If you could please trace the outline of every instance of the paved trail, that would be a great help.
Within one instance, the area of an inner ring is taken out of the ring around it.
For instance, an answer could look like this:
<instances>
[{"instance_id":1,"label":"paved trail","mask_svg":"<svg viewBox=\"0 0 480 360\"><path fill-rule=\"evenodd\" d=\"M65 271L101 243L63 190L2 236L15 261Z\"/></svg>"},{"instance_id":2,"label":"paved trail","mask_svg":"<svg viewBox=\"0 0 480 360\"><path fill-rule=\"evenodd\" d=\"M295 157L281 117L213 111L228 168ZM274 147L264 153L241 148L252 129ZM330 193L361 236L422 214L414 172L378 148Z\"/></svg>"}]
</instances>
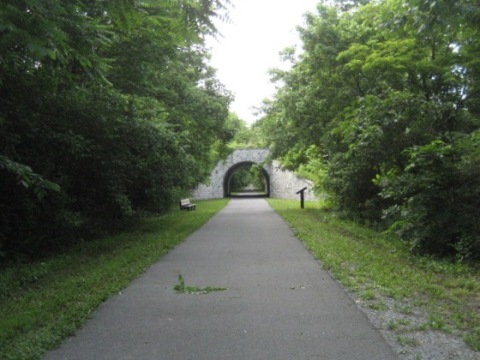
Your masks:
<instances>
[{"instance_id":1,"label":"paved trail","mask_svg":"<svg viewBox=\"0 0 480 360\"><path fill-rule=\"evenodd\" d=\"M397 358L386 342L352 301L294 236L289 228L263 199L235 199L204 226L159 261L121 293L107 301L93 316L86 326L60 348L46 355L46 359L81 359L190 360L242 359L249 360L269 359L276 360L318 359L325 360L392 360ZM224 287L228 290L201 295L178 294L173 290L181 273L187 285ZM190 216L187 211L181 216Z\"/></svg>"}]
</instances>

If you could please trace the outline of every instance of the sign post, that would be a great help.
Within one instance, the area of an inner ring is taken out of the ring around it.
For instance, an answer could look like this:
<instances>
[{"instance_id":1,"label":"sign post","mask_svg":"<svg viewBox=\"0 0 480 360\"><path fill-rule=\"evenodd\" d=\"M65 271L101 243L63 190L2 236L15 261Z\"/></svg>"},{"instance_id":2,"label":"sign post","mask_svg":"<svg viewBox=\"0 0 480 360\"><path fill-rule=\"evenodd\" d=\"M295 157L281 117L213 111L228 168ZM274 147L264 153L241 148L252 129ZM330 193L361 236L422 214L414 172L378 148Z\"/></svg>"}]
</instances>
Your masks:
<instances>
[{"instance_id":1,"label":"sign post","mask_svg":"<svg viewBox=\"0 0 480 360\"><path fill-rule=\"evenodd\" d=\"M304 209L304 193L307 188L308 187L304 187L304 188L296 192L296 194L300 194L300 203L301 209Z\"/></svg>"}]
</instances>

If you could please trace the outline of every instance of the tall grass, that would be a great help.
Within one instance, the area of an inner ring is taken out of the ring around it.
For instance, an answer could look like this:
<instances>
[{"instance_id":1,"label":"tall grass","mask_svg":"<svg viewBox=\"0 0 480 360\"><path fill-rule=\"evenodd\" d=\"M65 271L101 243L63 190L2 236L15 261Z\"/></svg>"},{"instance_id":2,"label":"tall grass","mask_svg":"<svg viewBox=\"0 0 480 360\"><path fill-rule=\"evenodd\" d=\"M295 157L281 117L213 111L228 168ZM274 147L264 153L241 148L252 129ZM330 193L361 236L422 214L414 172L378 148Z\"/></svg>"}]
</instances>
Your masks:
<instances>
[{"instance_id":1,"label":"tall grass","mask_svg":"<svg viewBox=\"0 0 480 360\"><path fill-rule=\"evenodd\" d=\"M339 219L334 213L324 210L318 203L307 203L305 211L300 209L297 201L270 199L269 203L275 210L293 229L297 237L303 241L316 257L342 284L348 288L362 301L367 302L369 307L374 310L385 310L388 303L394 303L395 310L404 313L420 313L423 320L421 324L414 323L408 328L400 323L402 332L408 331L435 330L449 332L462 337L468 346L473 350L480 351L480 278L479 265L454 263L429 257L421 257L413 255L404 243L396 238L377 232L354 223ZM400 324L391 324L393 329Z\"/></svg>"},{"instance_id":2,"label":"tall grass","mask_svg":"<svg viewBox=\"0 0 480 360\"><path fill-rule=\"evenodd\" d=\"M15 266L0 271L0 359L39 359L44 352L60 344L63 339L72 334L88 319L90 315L101 303L126 286L147 268L207 221L217 212L226 205L227 200L197 202L197 211L172 211L160 216L146 219L134 231L80 244L69 252L40 262Z\"/></svg>"}]
</instances>

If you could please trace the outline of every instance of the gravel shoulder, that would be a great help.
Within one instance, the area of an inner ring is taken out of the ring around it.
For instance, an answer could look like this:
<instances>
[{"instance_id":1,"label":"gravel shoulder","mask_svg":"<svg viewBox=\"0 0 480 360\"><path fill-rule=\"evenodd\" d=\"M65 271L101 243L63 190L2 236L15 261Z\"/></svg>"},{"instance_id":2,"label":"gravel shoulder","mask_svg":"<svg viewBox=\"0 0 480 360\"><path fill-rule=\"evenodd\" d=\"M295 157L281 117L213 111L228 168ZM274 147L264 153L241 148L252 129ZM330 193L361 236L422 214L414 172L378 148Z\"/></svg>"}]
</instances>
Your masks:
<instances>
[{"instance_id":1,"label":"gravel shoulder","mask_svg":"<svg viewBox=\"0 0 480 360\"><path fill-rule=\"evenodd\" d=\"M381 297L371 301L366 301L361 299L354 293L348 289L342 286L356 304L359 309L366 315L375 328L379 330L385 339L398 355L401 360L480 360L480 353L469 349L461 337L443 331L423 330L414 330L427 322L427 316L421 308L415 306L411 303L400 302L388 297ZM379 303L383 304L385 308L379 309L371 309ZM408 309L408 313L400 311L398 309Z\"/></svg>"}]
</instances>

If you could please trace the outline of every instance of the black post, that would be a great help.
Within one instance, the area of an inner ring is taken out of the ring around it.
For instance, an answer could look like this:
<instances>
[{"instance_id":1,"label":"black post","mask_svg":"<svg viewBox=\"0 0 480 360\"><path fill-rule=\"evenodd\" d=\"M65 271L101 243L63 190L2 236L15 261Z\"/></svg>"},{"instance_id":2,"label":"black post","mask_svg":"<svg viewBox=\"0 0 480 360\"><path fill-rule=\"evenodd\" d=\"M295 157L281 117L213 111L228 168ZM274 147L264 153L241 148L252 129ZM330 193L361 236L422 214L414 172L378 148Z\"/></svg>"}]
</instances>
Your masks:
<instances>
[{"instance_id":1,"label":"black post","mask_svg":"<svg viewBox=\"0 0 480 360\"><path fill-rule=\"evenodd\" d=\"M304 209L304 193L307 188L308 187L305 187L302 189L295 193L298 194L300 194L300 203L301 209Z\"/></svg>"}]
</instances>

